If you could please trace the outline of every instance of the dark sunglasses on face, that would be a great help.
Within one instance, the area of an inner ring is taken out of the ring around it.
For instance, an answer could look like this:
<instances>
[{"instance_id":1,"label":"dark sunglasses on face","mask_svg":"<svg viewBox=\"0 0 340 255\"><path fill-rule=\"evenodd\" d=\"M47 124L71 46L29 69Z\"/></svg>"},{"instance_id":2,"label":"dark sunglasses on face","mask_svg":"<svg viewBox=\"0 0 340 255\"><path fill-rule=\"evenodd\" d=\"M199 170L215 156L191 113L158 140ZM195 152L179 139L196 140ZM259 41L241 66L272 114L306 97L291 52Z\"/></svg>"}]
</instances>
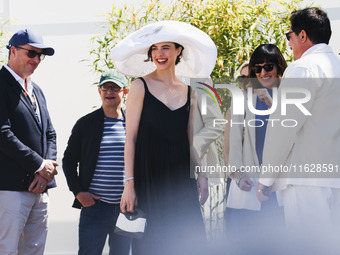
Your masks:
<instances>
[{"instance_id":1,"label":"dark sunglasses on face","mask_svg":"<svg viewBox=\"0 0 340 255\"><path fill-rule=\"evenodd\" d=\"M241 75L237 77L237 80L240 82L245 82L247 77L248 76L242 75Z\"/></svg>"},{"instance_id":2,"label":"dark sunglasses on face","mask_svg":"<svg viewBox=\"0 0 340 255\"><path fill-rule=\"evenodd\" d=\"M105 92L109 90L113 91L114 92L119 92L123 90L123 88L116 86L108 86L104 84L105 85L103 85L100 87L103 92Z\"/></svg>"},{"instance_id":3,"label":"dark sunglasses on face","mask_svg":"<svg viewBox=\"0 0 340 255\"><path fill-rule=\"evenodd\" d=\"M254 72L257 73L261 73L262 69L262 68L267 72L269 72L273 70L274 66L274 64L264 64L263 66L257 65L253 67Z\"/></svg>"},{"instance_id":4,"label":"dark sunglasses on face","mask_svg":"<svg viewBox=\"0 0 340 255\"><path fill-rule=\"evenodd\" d=\"M292 31L288 32L285 34L288 41L290 41L290 34L294 32L295 31Z\"/></svg>"},{"instance_id":5,"label":"dark sunglasses on face","mask_svg":"<svg viewBox=\"0 0 340 255\"><path fill-rule=\"evenodd\" d=\"M34 59L37 55L40 61L44 59L45 58L45 54L36 52L37 51L31 50L17 46L14 46L19 49L25 50L27 51L27 55L28 57L33 59L33 57Z\"/></svg>"}]
</instances>

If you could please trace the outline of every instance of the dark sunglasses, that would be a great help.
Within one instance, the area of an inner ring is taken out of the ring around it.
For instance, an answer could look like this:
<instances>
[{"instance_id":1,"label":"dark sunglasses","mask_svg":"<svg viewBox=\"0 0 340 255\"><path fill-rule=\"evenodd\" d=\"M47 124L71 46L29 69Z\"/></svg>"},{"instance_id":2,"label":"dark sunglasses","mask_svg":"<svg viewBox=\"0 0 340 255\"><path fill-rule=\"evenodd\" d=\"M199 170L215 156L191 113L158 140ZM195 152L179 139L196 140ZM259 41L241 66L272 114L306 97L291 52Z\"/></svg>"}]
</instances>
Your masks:
<instances>
[{"instance_id":1,"label":"dark sunglasses","mask_svg":"<svg viewBox=\"0 0 340 255\"><path fill-rule=\"evenodd\" d=\"M262 66L258 65L254 66L253 69L255 73L261 73L262 69L262 68L267 72L269 72L273 70L275 64L266 64Z\"/></svg>"},{"instance_id":2,"label":"dark sunglasses","mask_svg":"<svg viewBox=\"0 0 340 255\"><path fill-rule=\"evenodd\" d=\"M14 46L19 49L25 50L27 51L27 55L28 57L33 59L33 57L34 59L37 55L40 61L44 59L45 58L45 54L36 52L37 51L31 50L17 46Z\"/></svg>"},{"instance_id":3,"label":"dark sunglasses","mask_svg":"<svg viewBox=\"0 0 340 255\"><path fill-rule=\"evenodd\" d=\"M292 31L288 32L285 34L288 41L290 41L290 34L294 32L295 31Z\"/></svg>"},{"instance_id":4,"label":"dark sunglasses","mask_svg":"<svg viewBox=\"0 0 340 255\"><path fill-rule=\"evenodd\" d=\"M243 75L241 75L237 77L237 80L242 83L243 82L245 82L247 78L247 76Z\"/></svg>"}]
</instances>

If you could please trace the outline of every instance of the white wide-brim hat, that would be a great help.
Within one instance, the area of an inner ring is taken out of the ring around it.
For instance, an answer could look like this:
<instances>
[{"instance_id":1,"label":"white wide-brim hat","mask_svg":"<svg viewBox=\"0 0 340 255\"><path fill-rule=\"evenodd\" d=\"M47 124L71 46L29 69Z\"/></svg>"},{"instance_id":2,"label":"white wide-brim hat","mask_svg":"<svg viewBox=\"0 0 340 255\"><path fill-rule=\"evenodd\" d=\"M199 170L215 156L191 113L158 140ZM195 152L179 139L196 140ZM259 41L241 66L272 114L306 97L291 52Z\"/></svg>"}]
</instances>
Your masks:
<instances>
[{"instance_id":1,"label":"white wide-brim hat","mask_svg":"<svg viewBox=\"0 0 340 255\"><path fill-rule=\"evenodd\" d=\"M113 48L112 53L113 61L115 69L128 76L133 77L140 77L152 72L156 69L156 65L151 61L145 62L149 48L154 44L162 42L173 42L182 45L184 48L180 62L176 66L175 71L177 76L193 78L207 78L213 70L217 59L217 49L213 41L206 33L195 27L187 23L176 21L161 21L149 24L129 35L121 41Z\"/></svg>"}]
</instances>

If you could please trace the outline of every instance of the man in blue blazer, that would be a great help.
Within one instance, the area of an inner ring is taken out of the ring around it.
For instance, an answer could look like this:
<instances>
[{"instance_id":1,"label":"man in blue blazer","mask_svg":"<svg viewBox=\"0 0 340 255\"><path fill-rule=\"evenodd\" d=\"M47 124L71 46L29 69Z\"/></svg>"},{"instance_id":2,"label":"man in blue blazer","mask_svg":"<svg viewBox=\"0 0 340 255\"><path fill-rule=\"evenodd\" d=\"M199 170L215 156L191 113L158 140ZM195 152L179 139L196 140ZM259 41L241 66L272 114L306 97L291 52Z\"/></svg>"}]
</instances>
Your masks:
<instances>
[{"instance_id":1,"label":"man in blue blazer","mask_svg":"<svg viewBox=\"0 0 340 255\"><path fill-rule=\"evenodd\" d=\"M19 31L12 36L7 47L9 51L8 63L0 71L0 219L0 254L5 255L10 254L43 255L47 232L48 197L47 189L56 186L53 175L57 174L56 167L56 134L51 122L42 90L31 80L30 76L41 62L45 55L54 55L54 49L44 45L42 37L32 30L27 29Z\"/></svg>"}]
</instances>

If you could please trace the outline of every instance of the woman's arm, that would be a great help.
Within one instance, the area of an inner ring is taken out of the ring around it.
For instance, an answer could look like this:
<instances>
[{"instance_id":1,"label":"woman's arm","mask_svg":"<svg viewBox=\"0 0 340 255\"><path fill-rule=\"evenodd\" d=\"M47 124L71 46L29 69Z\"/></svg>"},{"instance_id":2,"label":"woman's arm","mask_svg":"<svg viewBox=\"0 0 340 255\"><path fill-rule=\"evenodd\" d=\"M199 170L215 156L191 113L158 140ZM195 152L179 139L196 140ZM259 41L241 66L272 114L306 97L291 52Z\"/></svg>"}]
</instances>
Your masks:
<instances>
[{"instance_id":1,"label":"woman's arm","mask_svg":"<svg viewBox=\"0 0 340 255\"><path fill-rule=\"evenodd\" d=\"M201 163L197 152L193 145L193 139L194 129L193 125L194 121L194 114L196 110L197 104L197 97L196 93L192 88L191 90L191 103L189 116L188 125L188 136L190 148L190 158L191 166L189 167L195 168L195 166L199 166L201 169ZM202 172L199 172L198 175L197 182L197 186L200 200L200 204L203 205L206 201L209 195L208 188L208 182L206 174ZM190 169L191 173L195 173L195 169Z\"/></svg>"},{"instance_id":2,"label":"woman's arm","mask_svg":"<svg viewBox=\"0 0 340 255\"><path fill-rule=\"evenodd\" d=\"M131 84L126 106L126 138L124 154L125 168L125 179L129 178L134 177L134 159L135 147L141 114L143 106L143 101L145 92L144 88L143 83L139 78ZM135 192L134 183L134 179L129 179L127 183L125 183L124 190L121 199L120 207L122 212L134 212L134 206L137 205L137 198Z\"/></svg>"}]
</instances>

